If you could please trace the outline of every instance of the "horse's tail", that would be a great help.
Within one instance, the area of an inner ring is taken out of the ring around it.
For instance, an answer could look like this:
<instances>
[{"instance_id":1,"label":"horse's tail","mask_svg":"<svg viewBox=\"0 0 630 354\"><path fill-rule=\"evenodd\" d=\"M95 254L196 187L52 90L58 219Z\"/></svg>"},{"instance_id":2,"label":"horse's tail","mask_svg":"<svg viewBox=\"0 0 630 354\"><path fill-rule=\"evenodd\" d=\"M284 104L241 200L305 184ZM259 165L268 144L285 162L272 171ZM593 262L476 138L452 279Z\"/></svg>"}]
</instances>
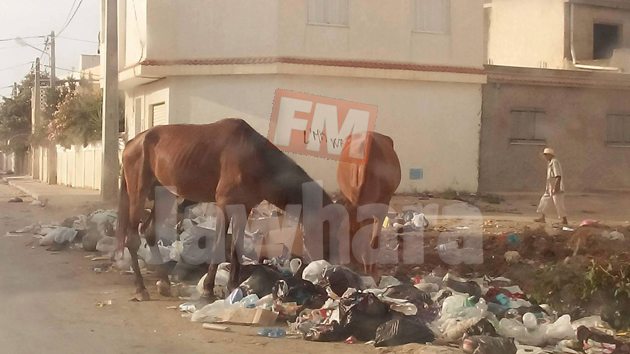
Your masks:
<instances>
[{"instance_id":1,"label":"horse's tail","mask_svg":"<svg viewBox=\"0 0 630 354\"><path fill-rule=\"evenodd\" d=\"M123 169L121 180L119 199L117 222L116 236L117 238L118 250L123 251L126 244L126 238L130 231L130 203L125 174Z\"/></svg>"}]
</instances>

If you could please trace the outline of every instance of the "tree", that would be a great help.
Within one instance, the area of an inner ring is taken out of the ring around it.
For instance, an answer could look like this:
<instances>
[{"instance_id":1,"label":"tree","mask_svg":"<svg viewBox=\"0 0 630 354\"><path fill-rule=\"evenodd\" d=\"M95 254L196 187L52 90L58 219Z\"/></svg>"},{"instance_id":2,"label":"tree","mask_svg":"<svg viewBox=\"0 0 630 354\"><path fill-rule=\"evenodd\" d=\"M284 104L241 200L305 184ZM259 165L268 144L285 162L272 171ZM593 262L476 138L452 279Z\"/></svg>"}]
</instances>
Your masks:
<instances>
[{"instance_id":1,"label":"tree","mask_svg":"<svg viewBox=\"0 0 630 354\"><path fill-rule=\"evenodd\" d=\"M0 138L4 143L11 139L11 144L3 146L3 151L24 152L28 147L26 139L15 140L11 138L27 135L31 133L31 102L32 88L34 84L34 73L29 73L18 86L17 95L14 97L3 97L0 107Z\"/></svg>"},{"instance_id":2,"label":"tree","mask_svg":"<svg viewBox=\"0 0 630 354\"><path fill-rule=\"evenodd\" d=\"M67 92L57 106L57 110L52 115L47 127L47 135L48 139L60 145L67 147L74 144L81 144L85 146L92 142L100 140L102 135L102 118L103 96L102 90L95 90L87 85L81 85L77 89ZM124 132L124 102L121 99L120 114L123 130Z\"/></svg>"}]
</instances>

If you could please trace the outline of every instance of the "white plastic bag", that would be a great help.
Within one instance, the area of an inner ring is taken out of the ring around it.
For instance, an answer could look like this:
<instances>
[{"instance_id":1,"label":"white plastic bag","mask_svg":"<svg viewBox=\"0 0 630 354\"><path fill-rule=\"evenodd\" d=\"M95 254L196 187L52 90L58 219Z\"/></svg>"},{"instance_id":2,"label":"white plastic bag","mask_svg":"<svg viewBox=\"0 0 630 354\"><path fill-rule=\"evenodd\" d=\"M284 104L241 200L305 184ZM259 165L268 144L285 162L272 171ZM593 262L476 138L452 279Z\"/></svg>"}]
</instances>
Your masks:
<instances>
[{"instance_id":1,"label":"white plastic bag","mask_svg":"<svg viewBox=\"0 0 630 354\"><path fill-rule=\"evenodd\" d=\"M396 286L402 284L399 280L392 276L382 276L378 287L381 289L385 289L391 286Z\"/></svg>"},{"instance_id":2,"label":"white plastic bag","mask_svg":"<svg viewBox=\"0 0 630 354\"><path fill-rule=\"evenodd\" d=\"M429 225L429 223L424 213L415 213L414 211L414 215L412 219L412 223L414 227L418 229L425 230Z\"/></svg>"},{"instance_id":3,"label":"white plastic bag","mask_svg":"<svg viewBox=\"0 0 630 354\"><path fill-rule=\"evenodd\" d=\"M324 274L326 269L333 267L330 263L324 260L320 260L312 262L306 266L303 272L302 278L318 286L324 279Z\"/></svg>"},{"instance_id":4,"label":"white plastic bag","mask_svg":"<svg viewBox=\"0 0 630 354\"><path fill-rule=\"evenodd\" d=\"M216 321L218 315L227 310L234 309L240 307L241 305L237 303L232 305L227 304L224 300L218 300L213 303L208 305L194 312L191 319L192 322L211 323Z\"/></svg>"},{"instance_id":5,"label":"white plastic bag","mask_svg":"<svg viewBox=\"0 0 630 354\"><path fill-rule=\"evenodd\" d=\"M227 286L229 279L229 272L228 270L229 262L219 264L215 278L215 286L213 291L215 296L222 298L226 298L229 294ZM205 274L199 281L196 288L197 292L201 295L204 291L204 284L207 274Z\"/></svg>"},{"instance_id":6,"label":"white plastic bag","mask_svg":"<svg viewBox=\"0 0 630 354\"><path fill-rule=\"evenodd\" d=\"M571 323L571 319L570 315L563 315L555 322L547 327L546 333L548 340L554 344L562 340L567 339L577 339L575 330L573 328Z\"/></svg>"},{"instance_id":7,"label":"white plastic bag","mask_svg":"<svg viewBox=\"0 0 630 354\"><path fill-rule=\"evenodd\" d=\"M181 257L181 254L183 250L183 242L181 241L175 241L169 248L169 258L174 261L179 262Z\"/></svg>"},{"instance_id":8,"label":"white plastic bag","mask_svg":"<svg viewBox=\"0 0 630 354\"><path fill-rule=\"evenodd\" d=\"M113 237L105 236L99 240L96 246L96 250L103 253L107 255L111 255L116 251L117 245L117 241L115 237Z\"/></svg>"},{"instance_id":9,"label":"white plastic bag","mask_svg":"<svg viewBox=\"0 0 630 354\"><path fill-rule=\"evenodd\" d=\"M39 244L42 246L48 246L52 245L53 241L59 244L66 242L72 242L77 235L77 231L74 228L60 227L49 232L44 238L40 239Z\"/></svg>"},{"instance_id":10,"label":"white plastic bag","mask_svg":"<svg viewBox=\"0 0 630 354\"><path fill-rule=\"evenodd\" d=\"M467 296L461 295L453 295L443 300L441 313L443 318L449 318L456 317L460 311L464 309L467 298Z\"/></svg>"}]
</instances>

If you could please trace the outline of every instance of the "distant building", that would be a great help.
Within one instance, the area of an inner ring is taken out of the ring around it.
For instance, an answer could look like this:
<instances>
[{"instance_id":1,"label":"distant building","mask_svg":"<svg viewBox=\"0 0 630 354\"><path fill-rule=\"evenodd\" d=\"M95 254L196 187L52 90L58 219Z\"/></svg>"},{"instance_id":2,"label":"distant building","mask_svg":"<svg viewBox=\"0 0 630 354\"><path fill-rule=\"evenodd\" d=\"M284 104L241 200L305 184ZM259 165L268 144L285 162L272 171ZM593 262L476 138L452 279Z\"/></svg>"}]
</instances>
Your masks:
<instances>
[{"instance_id":1,"label":"distant building","mask_svg":"<svg viewBox=\"0 0 630 354\"><path fill-rule=\"evenodd\" d=\"M554 147L562 162L567 192L572 193L630 190L630 72L628 53L630 49L630 1L586 0L493 0L486 3L486 39L489 65L485 67L489 82L483 88L483 107L480 152L480 175L479 186L482 191L544 191L545 162L540 155L545 146Z\"/></svg>"},{"instance_id":2,"label":"distant building","mask_svg":"<svg viewBox=\"0 0 630 354\"><path fill-rule=\"evenodd\" d=\"M630 0L486 0L485 8L486 14L486 43L488 51L487 58L489 65L499 65L561 69L608 69L614 71L618 69L630 71Z\"/></svg>"},{"instance_id":3,"label":"distant building","mask_svg":"<svg viewBox=\"0 0 630 354\"><path fill-rule=\"evenodd\" d=\"M178 1L156 0L121 0L119 8L119 44L120 88L125 91L127 130L129 138L154 125L185 123L210 123L226 117L242 117L263 134L267 134L275 90L284 89L379 106L375 129L392 137L402 165L403 179L399 191L456 189L475 191L478 186L479 164L479 139L482 84L487 81L483 70L484 54L483 0L396 0L386 1L332 0L196 0ZM336 162L313 157L290 154L313 178L323 180L327 189L336 190Z\"/></svg>"},{"instance_id":4,"label":"distant building","mask_svg":"<svg viewBox=\"0 0 630 354\"><path fill-rule=\"evenodd\" d=\"M80 58L80 72L81 78L93 81L93 85L95 89L100 88L100 83L103 77L101 73L100 59L100 55L92 55L82 54Z\"/></svg>"}]
</instances>

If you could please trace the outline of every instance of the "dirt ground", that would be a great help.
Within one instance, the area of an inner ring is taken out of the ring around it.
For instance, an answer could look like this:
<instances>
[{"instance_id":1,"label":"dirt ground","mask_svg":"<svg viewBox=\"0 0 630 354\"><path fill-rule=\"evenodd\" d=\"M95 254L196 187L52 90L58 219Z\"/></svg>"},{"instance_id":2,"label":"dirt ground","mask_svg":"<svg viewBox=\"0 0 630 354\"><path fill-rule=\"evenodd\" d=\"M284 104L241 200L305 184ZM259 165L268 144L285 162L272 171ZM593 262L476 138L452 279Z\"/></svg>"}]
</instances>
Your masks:
<instances>
[{"instance_id":1,"label":"dirt ground","mask_svg":"<svg viewBox=\"0 0 630 354\"><path fill-rule=\"evenodd\" d=\"M20 192L6 185L0 185L0 302L2 306L0 321L0 353L88 353L167 353L180 352L199 353L236 352L246 354L263 352L278 353L320 353L332 351L350 354L378 351L372 347L361 344L327 343L312 343L297 339L272 339L256 337L257 328L230 326L233 333L214 332L202 329L200 324L192 323L176 310L167 308L180 304L181 300L158 297L154 287L150 285L153 301L141 303L129 302L134 289L132 276L115 271L98 274L92 270L93 264L84 251L77 249L56 253L47 252L43 247L36 246L30 236L4 237L5 233L38 221L43 223L62 220L66 217L91 211L99 205L58 205L43 208L30 205L30 200ZM475 208L481 211L482 223L492 220L484 229L485 234L501 239L506 233L522 231L528 227L533 229L541 226L533 222L538 196L506 196L504 202L499 205L480 202L470 209L474 215ZM567 196L572 227L576 227L582 219L596 219L615 227L628 229L630 197L618 195L599 196ZM380 352L397 353L459 353L455 349L416 345L408 345L396 348L381 349ZM399 211L402 205L436 204L442 207L459 202L450 200L397 196L391 205ZM462 224L461 220L440 220L444 228ZM8 199L22 194L25 203L8 203ZM555 233L562 233L551 227L552 216L546 230ZM149 275L146 284L155 284L156 279ZM100 307L96 305L110 300L112 305ZM429 269L432 265L414 269L418 271ZM429 241L427 250L434 246ZM630 233L624 232L629 240Z\"/></svg>"},{"instance_id":2,"label":"dirt ground","mask_svg":"<svg viewBox=\"0 0 630 354\"><path fill-rule=\"evenodd\" d=\"M167 308L182 303L177 299L160 298L151 286L153 301L141 303L130 302L134 289L132 276L113 272L97 274L92 269L92 262L86 258L86 252L77 249L56 253L47 252L44 247L34 246L31 236L5 237L6 232L40 221L43 223L62 220L69 215L88 212L80 208L94 209L95 205L83 205L78 209L72 206L39 207L30 205L31 200L18 191L6 185L0 185L0 305L0 352L20 354L49 353L54 354L117 353L221 353L236 352L241 354L276 353L321 353L328 352L355 353L378 352L374 348L363 344L327 343L312 343L297 339L271 339L256 336L258 328L231 326L233 333L214 332L202 329L201 325L182 317L177 310ZM417 345L400 348L407 353L446 353L457 352L446 348L434 348ZM13 196L22 196L24 203L7 203ZM155 284L156 279L148 275L146 284ZM113 305L101 307L96 305L110 300Z\"/></svg>"}]
</instances>

